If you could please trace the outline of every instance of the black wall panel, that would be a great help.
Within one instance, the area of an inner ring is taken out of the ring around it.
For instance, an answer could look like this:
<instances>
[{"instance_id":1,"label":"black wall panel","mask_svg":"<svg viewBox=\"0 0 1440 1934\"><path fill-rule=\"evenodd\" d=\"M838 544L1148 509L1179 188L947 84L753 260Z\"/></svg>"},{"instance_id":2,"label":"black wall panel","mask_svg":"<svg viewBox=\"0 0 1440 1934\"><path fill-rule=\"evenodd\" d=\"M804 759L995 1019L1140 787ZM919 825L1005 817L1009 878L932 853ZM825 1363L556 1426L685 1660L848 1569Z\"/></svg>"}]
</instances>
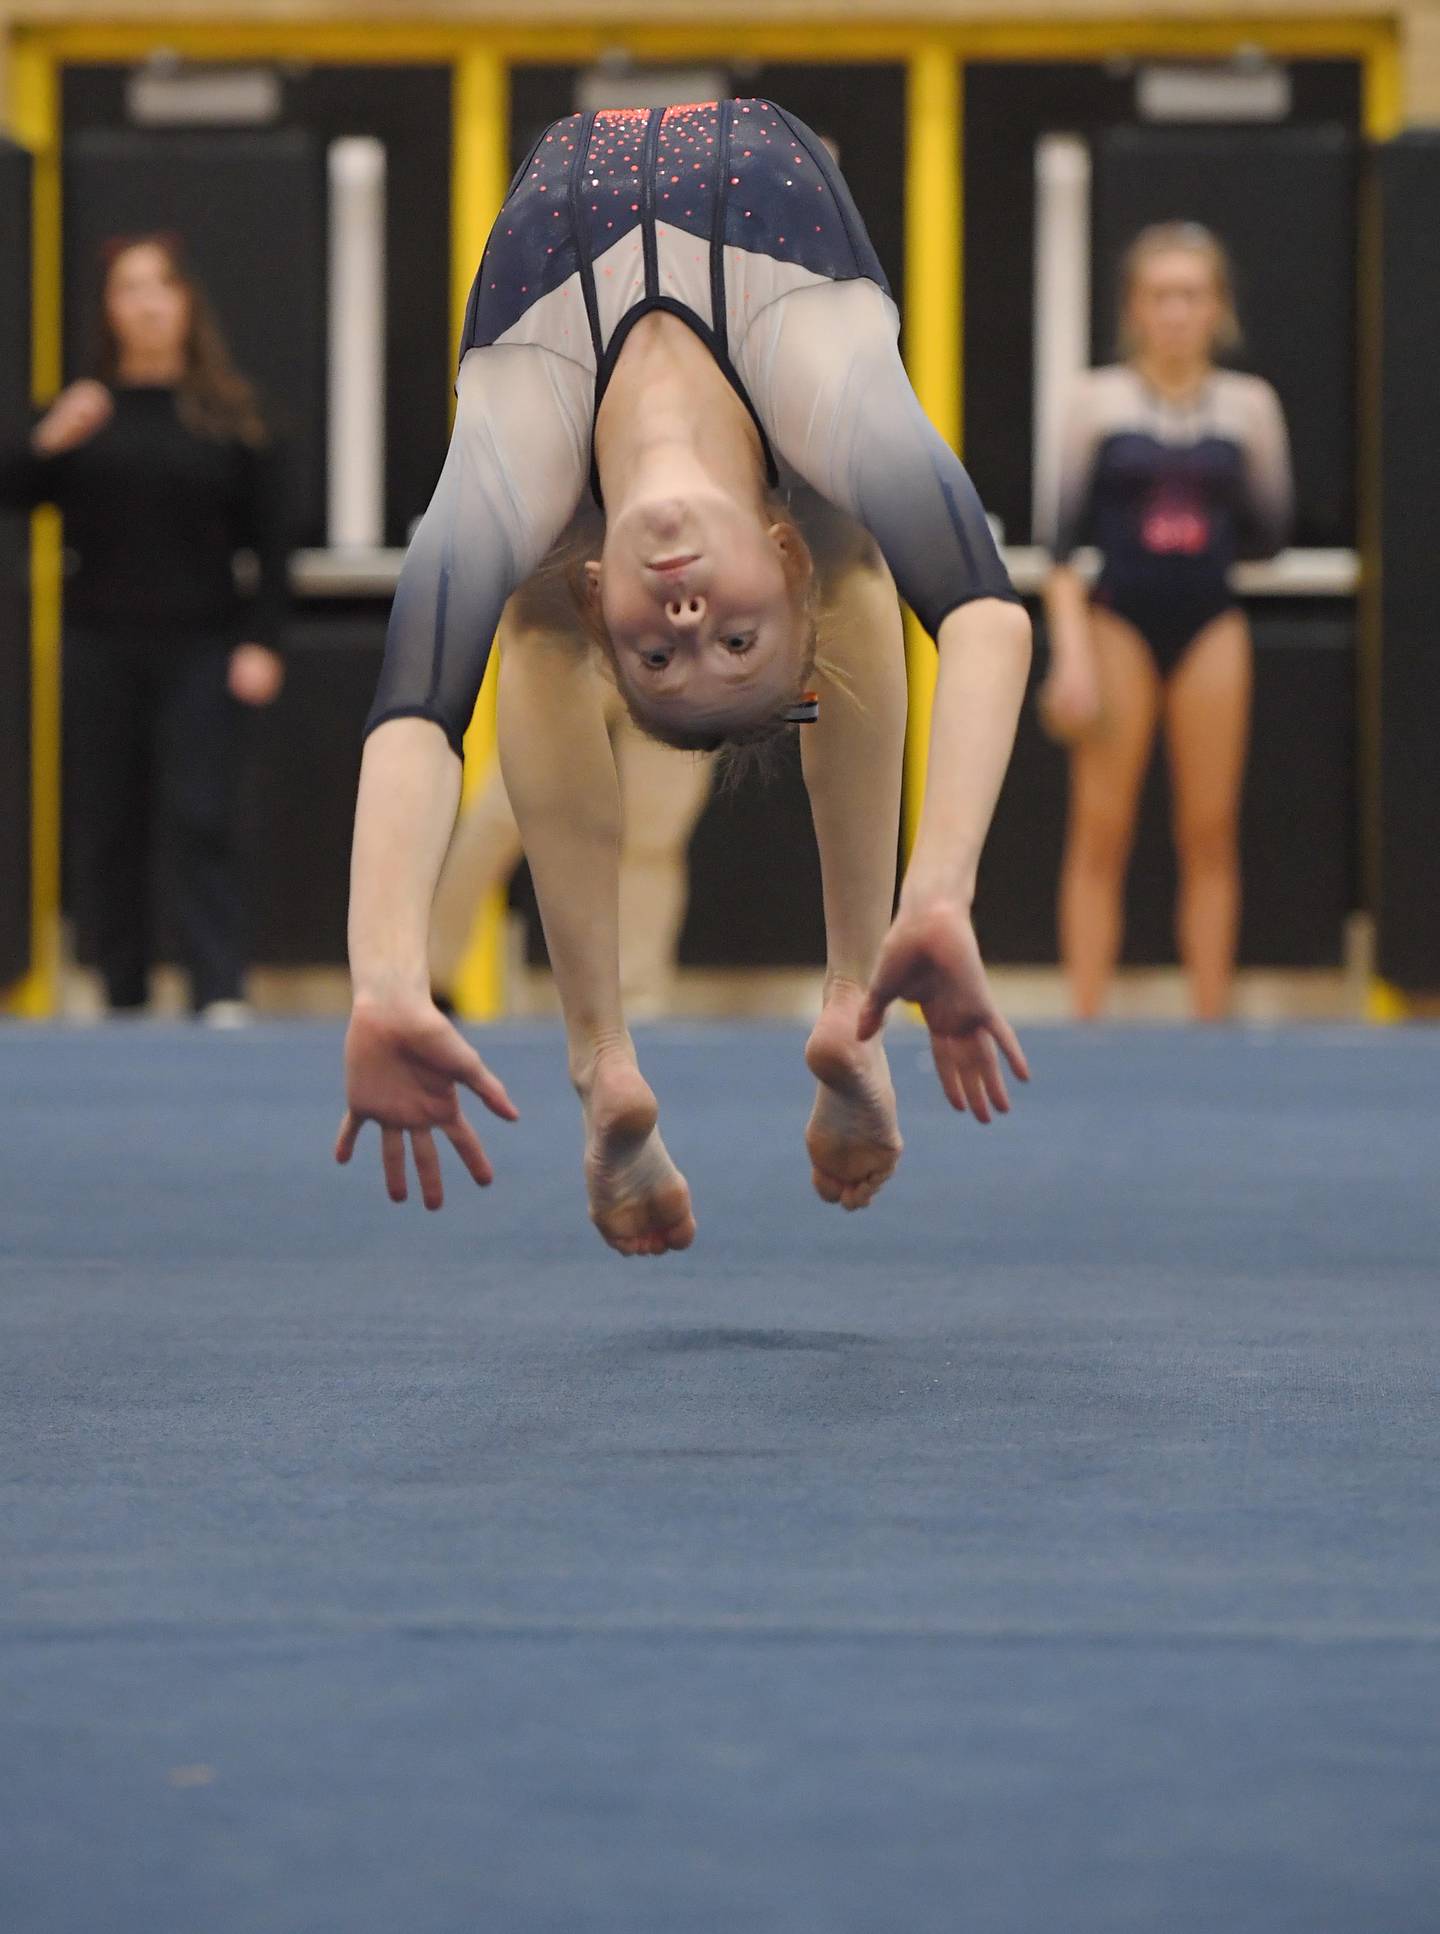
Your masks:
<instances>
[{"instance_id":1,"label":"black wall panel","mask_svg":"<svg viewBox=\"0 0 1440 1934\"><path fill-rule=\"evenodd\" d=\"M382 601L365 599L299 605L291 628L286 685L282 700L264 711L246 712L241 721L243 755L237 814L237 839L244 885L251 958L259 966L345 965L350 843L364 724L373 696L384 647L387 609ZM172 856L158 846L151 881L158 960L178 960Z\"/></svg>"},{"instance_id":2,"label":"black wall panel","mask_svg":"<svg viewBox=\"0 0 1440 1934\"><path fill-rule=\"evenodd\" d=\"M747 72L736 91L774 100L807 122L821 136L834 142L843 172L898 302L904 303L904 179L906 160L905 71L895 64L842 65L818 62L807 64L770 64Z\"/></svg>"},{"instance_id":3,"label":"black wall panel","mask_svg":"<svg viewBox=\"0 0 1440 1934\"><path fill-rule=\"evenodd\" d=\"M316 196L324 197L324 150L333 138L368 134L384 141L387 158L386 542L400 545L428 501L446 452L452 377L450 337L450 189L451 75L446 67L296 65L281 72L282 111L276 129L302 133L311 139ZM68 136L126 128L126 68L110 65L67 68L62 94ZM326 401L323 377L285 402L305 447L324 452ZM324 507L317 473L297 529L299 542L323 543ZM279 263L261 277L272 303L283 314L289 291ZM180 130L172 138L185 143L213 138L201 130ZM239 141L267 140L275 128L232 136ZM323 240L314 258L323 277L326 252Z\"/></svg>"},{"instance_id":4,"label":"black wall panel","mask_svg":"<svg viewBox=\"0 0 1440 1934\"><path fill-rule=\"evenodd\" d=\"M284 702L244 721L249 745L241 818L255 961L272 965L344 964L350 842L364 721L372 701L384 646L386 609L373 603L337 604L301 609L293 630Z\"/></svg>"},{"instance_id":5,"label":"black wall panel","mask_svg":"<svg viewBox=\"0 0 1440 1934\"><path fill-rule=\"evenodd\" d=\"M284 704L246 721L250 755L241 817L257 963L279 965L344 963L350 837L363 727L379 669L385 634L384 607L359 602L302 608L294 629ZM693 850L694 893L680 951L683 964L751 966L810 965L825 957L817 855L794 745L776 755L770 771L716 797L697 828ZM524 869L512 896L530 917L533 958L545 956Z\"/></svg>"},{"instance_id":6,"label":"black wall panel","mask_svg":"<svg viewBox=\"0 0 1440 1934\"><path fill-rule=\"evenodd\" d=\"M28 553L28 517L0 512L0 986L17 978L28 968L31 946L30 923L30 647ZM0 448L14 447L28 435L30 424L30 160L25 151L0 137Z\"/></svg>"},{"instance_id":7,"label":"black wall panel","mask_svg":"<svg viewBox=\"0 0 1440 1934\"><path fill-rule=\"evenodd\" d=\"M1010 542L1027 542L1031 529L1034 193L1035 142L1047 132L1071 132L1097 143L1110 132L1136 124L1134 65L1116 60L1104 63L1061 62L971 63L966 69L964 147L965 456L988 508L1002 520ZM1332 128L1356 135L1361 125L1360 68L1355 62L1307 61L1289 65L1293 112L1283 127L1255 131L1250 140L1286 139L1290 129ZM1308 468L1302 483L1302 524L1317 533L1303 541L1350 544L1354 528L1335 526L1336 475L1347 485L1354 463L1347 454L1328 473ZM1349 284L1336 301L1337 323L1323 314L1302 264L1293 299L1311 295L1311 307L1302 310L1304 331L1346 327L1352 301ZM1267 163L1243 184L1236 208L1217 207L1215 226L1228 237L1232 217L1256 189L1260 205L1272 206L1260 191ZM1109 358L1113 341L1108 270L1097 269L1106 307L1094 347L1096 361ZM1352 415L1326 399L1320 431L1335 422L1348 437ZM1275 217L1279 234L1289 233L1297 208L1283 206ZM1260 319L1253 303L1244 319L1253 329ZM1278 368L1290 354L1289 342L1282 343Z\"/></svg>"},{"instance_id":8,"label":"black wall panel","mask_svg":"<svg viewBox=\"0 0 1440 1934\"><path fill-rule=\"evenodd\" d=\"M512 172L524 160L537 138L550 123L575 111L577 81L582 70L573 66L544 64L531 66L517 65L510 70L510 131Z\"/></svg>"},{"instance_id":9,"label":"black wall panel","mask_svg":"<svg viewBox=\"0 0 1440 1934\"><path fill-rule=\"evenodd\" d=\"M360 133L383 139L387 153L387 542L401 543L428 500L445 455L453 374L450 343L450 181L451 77L447 67L296 66L281 72L282 113L275 127L218 134L199 128L147 135L129 128L125 100L127 69L112 65L67 69L65 76L67 353L71 374L88 367L96 246L108 232L173 225L183 232L241 361L275 404L297 457L296 541L324 542L326 184L324 151L332 138ZM385 607L372 603L297 608L287 689L276 709L245 721L250 748L243 811L256 961L279 964L344 962L349 839L363 720L373 695L385 632ZM124 180L118 189L109 170L117 157Z\"/></svg>"},{"instance_id":10,"label":"black wall panel","mask_svg":"<svg viewBox=\"0 0 1440 1934\"><path fill-rule=\"evenodd\" d=\"M1222 237L1234 263L1244 343L1234 361L1273 382L1285 408L1297 483L1296 544L1316 546L1351 545L1355 536L1356 147L1343 128L1191 131L1128 129L1107 132L1095 145L1093 186L1094 296L1093 338L1097 361L1113 358L1117 334L1116 292L1121 255L1137 232L1149 223L1180 218L1202 222Z\"/></svg>"},{"instance_id":11,"label":"black wall panel","mask_svg":"<svg viewBox=\"0 0 1440 1934\"><path fill-rule=\"evenodd\" d=\"M1099 362L1114 355L1114 282L1120 251L1144 222L1178 216L1209 222L1237 256L1241 318L1249 338L1240 361L1276 382L1291 421L1299 495L1299 543L1354 544L1356 149L1361 107L1358 66L1343 62L1292 63L1293 110L1288 124L1244 131L1137 127L1134 68L1121 64L975 64L967 69L965 136L965 456L986 501L1015 543L1031 536L1034 148L1045 132L1087 136L1093 158L1093 356ZM1244 814L1245 913L1240 953L1247 964L1314 966L1339 960L1346 916L1358 902L1353 624L1349 606L1257 601L1250 607L1258 645L1255 731ZM1047 962L1056 958L1054 899L1064 819L1065 759L1040 734L1028 713L986 861L979 912L992 959ZM1172 960L1173 867L1163 766L1158 761L1144 803L1130 885L1126 959L1138 964Z\"/></svg>"},{"instance_id":12,"label":"black wall panel","mask_svg":"<svg viewBox=\"0 0 1440 1934\"><path fill-rule=\"evenodd\" d=\"M1242 818L1243 915L1239 954L1242 966L1331 967L1341 961L1346 918L1358 902L1356 837L1354 631L1347 609L1255 600L1249 609L1257 647L1253 726ZM1032 691L981 872L976 921L988 958L997 963L1049 964L1057 959L1055 906L1065 818L1066 758L1038 728ZM1128 887L1124 960L1133 966L1172 963L1175 872L1162 741L1145 789ZM1036 654L1035 683L1044 675L1044 646Z\"/></svg>"},{"instance_id":13,"label":"black wall panel","mask_svg":"<svg viewBox=\"0 0 1440 1934\"><path fill-rule=\"evenodd\" d=\"M706 969L816 967L825 961L825 938L818 855L797 747L793 740L768 752L763 766L728 784L722 779L695 828L689 855L690 895L678 950L679 965ZM526 917L527 957L533 966L546 963L545 943L527 867L522 866L511 891L511 904Z\"/></svg>"},{"instance_id":14,"label":"black wall panel","mask_svg":"<svg viewBox=\"0 0 1440 1934\"><path fill-rule=\"evenodd\" d=\"M66 369L72 377L94 368L101 249L108 237L171 228L184 238L187 257L210 295L240 367L257 382L290 448L296 526L310 534L323 522L325 456L322 417L313 405L324 394L325 236L320 159L315 145L305 134L154 134L128 131L79 133L64 148L64 260Z\"/></svg>"},{"instance_id":15,"label":"black wall panel","mask_svg":"<svg viewBox=\"0 0 1440 1934\"><path fill-rule=\"evenodd\" d=\"M427 505L445 457L454 376L450 314L450 253L451 77L447 68L316 67L286 80L287 114L320 144L351 134L373 135L385 143L387 159L386 542L401 545Z\"/></svg>"},{"instance_id":16,"label":"black wall panel","mask_svg":"<svg viewBox=\"0 0 1440 1934\"><path fill-rule=\"evenodd\" d=\"M1435 320L1440 308L1440 133L1407 135L1381 151L1377 165L1381 238L1380 445L1380 764L1376 907L1379 970L1402 988L1440 989L1440 622L1440 555L1435 514L1440 503L1440 364L1435 345Z\"/></svg>"}]
</instances>

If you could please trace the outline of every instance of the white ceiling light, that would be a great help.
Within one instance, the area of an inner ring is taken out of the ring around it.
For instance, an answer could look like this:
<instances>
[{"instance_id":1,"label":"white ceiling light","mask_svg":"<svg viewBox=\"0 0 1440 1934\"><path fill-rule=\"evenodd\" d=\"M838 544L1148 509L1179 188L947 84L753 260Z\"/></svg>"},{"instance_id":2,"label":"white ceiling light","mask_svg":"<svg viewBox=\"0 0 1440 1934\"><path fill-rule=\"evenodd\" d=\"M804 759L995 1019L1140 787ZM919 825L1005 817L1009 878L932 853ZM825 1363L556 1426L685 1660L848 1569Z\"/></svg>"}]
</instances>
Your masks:
<instances>
[{"instance_id":1,"label":"white ceiling light","mask_svg":"<svg viewBox=\"0 0 1440 1934\"><path fill-rule=\"evenodd\" d=\"M1139 117L1150 122L1189 122L1261 123L1283 120L1289 115L1292 103L1291 77L1286 67L1266 64L1147 64L1138 71L1136 99Z\"/></svg>"},{"instance_id":2,"label":"white ceiling light","mask_svg":"<svg viewBox=\"0 0 1440 1934\"><path fill-rule=\"evenodd\" d=\"M128 115L133 124L150 127L203 126L249 126L270 124L279 119L283 104L281 78L271 69L152 64L136 70L128 79L126 94Z\"/></svg>"}]
</instances>

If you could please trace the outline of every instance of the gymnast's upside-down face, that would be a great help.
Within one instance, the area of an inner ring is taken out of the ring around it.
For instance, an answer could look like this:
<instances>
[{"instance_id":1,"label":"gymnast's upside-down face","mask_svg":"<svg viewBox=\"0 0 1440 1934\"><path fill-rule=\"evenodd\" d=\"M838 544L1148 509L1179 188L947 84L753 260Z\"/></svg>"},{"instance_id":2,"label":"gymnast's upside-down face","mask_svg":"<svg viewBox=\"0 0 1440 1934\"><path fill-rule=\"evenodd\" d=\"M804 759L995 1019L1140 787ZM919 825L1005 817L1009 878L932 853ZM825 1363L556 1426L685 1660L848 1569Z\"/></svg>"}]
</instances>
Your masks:
<instances>
[{"instance_id":1,"label":"gymnast's upside-down face","mask_svg":"<svg viewBox=\"0 0 1440 1934\"><path fill-rule=\"evenodd\" d=\"M795 695L805 645L804 594L810 563L793 525L767 519L719 489L631 504L609 523L600 561L587 564L586 574L613 649L615 670L623 693L642 723L718 733L777 715Z\"/></svg>"}]
</instances>

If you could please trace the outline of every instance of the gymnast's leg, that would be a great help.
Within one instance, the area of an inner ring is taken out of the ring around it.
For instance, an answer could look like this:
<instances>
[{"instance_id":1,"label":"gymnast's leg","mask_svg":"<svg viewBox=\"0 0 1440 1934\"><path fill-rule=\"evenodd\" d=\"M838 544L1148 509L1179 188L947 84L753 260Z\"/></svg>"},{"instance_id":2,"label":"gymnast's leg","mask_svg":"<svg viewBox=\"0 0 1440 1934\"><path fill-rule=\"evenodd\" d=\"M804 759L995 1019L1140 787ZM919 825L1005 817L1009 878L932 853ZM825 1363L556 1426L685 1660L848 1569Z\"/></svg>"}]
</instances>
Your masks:
<instances>
[{"instance_id":1,"label":"gymnast's leg","mask_svg":"<svg viewBox=\"0 0 1440 1934\"><path fill-rule=\"evenodd\" d=\"M1101 718L1071 751L1069 813L1059 892L1060 944L1077 1019L1090 1020L1101 1013L1121 948L1125 884L1142 784L1151 754L1162 688L1150 650L1133 627L1105 610L1091 608L1089 623L1101 698Z\"/></svg>"},{"instance_id":2,"label":"gymnast's leg","mask_svg":"<svg viewBox=\"0 0 1440 1934\"><path fill-rule=\"evenodd\" d=\"M585 1172L592 1219L604 1240L623 1254L658 1254L687 1247L696 1233L688 1188L658 1134L656 1098L641 1074L621 1010L618 958L618 870L621 836L619 787L599 687L586 652L574 639L574 621L537 622L512 600L500 631L499 739L504 780L529 860L566 1028L571 1076L580 1097L586 1128Z\"/></svg>"},{"instance_id":3,"label":"gymnast's leg","mask_svg":"<svg viewBox=\"0 0 1440 1934\"><path fill-rule=\"evenodd\" d=\"M1239 815L1249 728L1252 675L1252 643L1243 613L1231 610L1216 618L1188 645L1169 682L1165 697L1165 721L1171 772L1178 867L1177 936L1197 1020L1220 1020L1229 1012L1240 914Z\"/></svg>"},{"instance_id":4,"label":"gymnast's leg","mask_svg":"<svg viewBox=\"0 0 1440 1934\"><path fill-rule=\"evenodd\" d=\"M493 762L478 791L462 808L439 879L432 908L429 948L432 987L448 999L454 993L478 910L489 893L507 881L521 858L520 837L497 758Z\"/></svg>"},{"instance_id":5,"label":"gymnast's leg","mask_svg":"<svg viewBox=\"0 0 1440 1934\"><path fill-rule=\"evenodd\" d=\"M616 694L612 741L621 787L623 831L619 883L621 985L626 1011L638 1018L667 1013L674 984L676 955L688 897L688 845L711 791L713 757L678 751L648 738L630 720Z\"/></svg>"},{"instance_id":6,"label":"gymnast's leg","mask_svg":"<svg viewBox=\"0 0 1440 1934\"><path fill-rule=\"evenodd\" d=\"M902 1148L894 1093L881 1038L862 1044L856 1038L860 1008L893 914L907 701L903 627L893 580L873 544L857 530L845 554L827 565L820 620L820 649L815 684L821 698L818 722L801 728L803 766L820 853L827 945L824 1007L806 1048L807 1063L820 1085L806 1134L814 1186L823 1199L851 1210L866 1206L896 1167Z\"/></svg>"}]
</instances>

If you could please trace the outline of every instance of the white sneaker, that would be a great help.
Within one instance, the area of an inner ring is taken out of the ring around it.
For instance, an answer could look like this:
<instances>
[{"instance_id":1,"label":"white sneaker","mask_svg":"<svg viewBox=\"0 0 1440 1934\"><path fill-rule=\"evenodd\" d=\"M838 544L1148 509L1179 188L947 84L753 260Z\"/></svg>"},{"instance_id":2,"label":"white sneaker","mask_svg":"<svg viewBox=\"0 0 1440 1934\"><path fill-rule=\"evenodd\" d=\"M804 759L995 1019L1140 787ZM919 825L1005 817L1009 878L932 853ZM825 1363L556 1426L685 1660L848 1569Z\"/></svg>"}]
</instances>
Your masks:
<instances>
[{"instance_id":1,"label":"white sneaker","mask_svg":"<svg viewBox=\"0 0 1440 1934\"><path fill-rule=\"evenodd\" d=\"M254 1011L247 1001L235 999L212 1001L201 1008L197 1018L203 1026L218 1030L232 1030L248 1027L255 1019Z\"/></svg>"}]
</instances>

